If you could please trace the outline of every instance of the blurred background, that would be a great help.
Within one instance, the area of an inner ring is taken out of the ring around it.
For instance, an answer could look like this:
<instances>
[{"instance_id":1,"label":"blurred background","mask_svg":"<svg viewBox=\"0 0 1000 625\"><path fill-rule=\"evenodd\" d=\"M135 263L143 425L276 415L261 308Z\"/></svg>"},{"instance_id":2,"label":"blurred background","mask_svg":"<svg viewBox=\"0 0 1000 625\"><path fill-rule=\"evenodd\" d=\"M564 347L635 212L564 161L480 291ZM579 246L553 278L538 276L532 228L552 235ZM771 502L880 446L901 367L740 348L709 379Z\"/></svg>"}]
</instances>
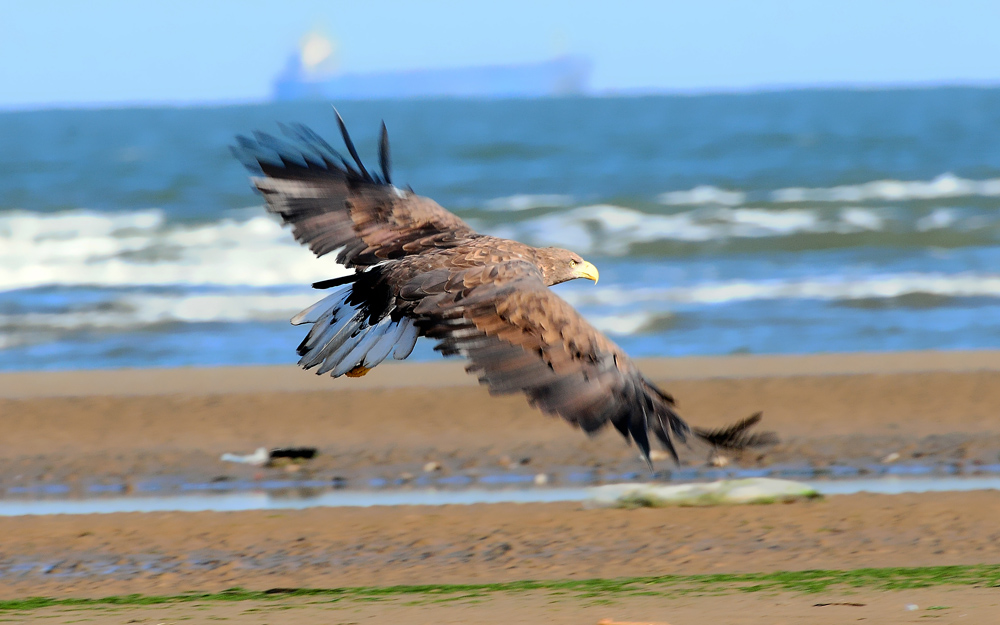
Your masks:
<instances>
[{"instance_id":1,"label":"blurred background","mask_svg":"<svg viewBox=\"0 0 1000 625\"><path fill-rule=\"evenodd\" d=\"M563 284L558 292L636 356L1000 348L1000 63L1000 5L990 2L842 2L833 4L763 1L686 3L504 2L493 6L454 2L64 2L5 3L0 60L0 370L290 363L303 330L289 326L288 317L318 299L308 283L344 272L329 259L317 260L265 213L228 148L236 134L278 130L276 122L304 122L339 145L331 103L342 112L363 157L374 163L378 126L385 119L392 142L395 180L453 210L484 232L578 251L601 268L601 284ZM430 344L419 346L412 359L435 359Z\"/></svg>"}]
</instances>

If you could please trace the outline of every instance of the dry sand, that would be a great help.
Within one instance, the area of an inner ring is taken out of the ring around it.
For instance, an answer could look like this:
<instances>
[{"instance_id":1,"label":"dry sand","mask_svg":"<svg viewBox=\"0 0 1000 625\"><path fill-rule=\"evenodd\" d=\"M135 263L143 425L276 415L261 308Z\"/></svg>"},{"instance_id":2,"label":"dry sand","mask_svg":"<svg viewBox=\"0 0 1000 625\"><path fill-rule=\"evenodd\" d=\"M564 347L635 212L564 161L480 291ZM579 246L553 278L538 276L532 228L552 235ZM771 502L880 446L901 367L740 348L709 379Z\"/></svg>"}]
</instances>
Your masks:
<instances>
[{"instance_id":1,"label":"dry sand","mask_svg":"<svg viewBox=\"0 0 1000 625\"><path fill-rule=\"evenodd\" d=\"M481 582L516 580L953 564L1000 563L1000 492L886 496L856 495L791 505L645 510L586 510L574 504L327 509L281 512L129 514L0 519L0 594L6 597L33 595L90 596L130 592L162 594L239 586L247 588ZM592 439L532 410L519 397L491 398L450 365L403 365L378 371L360 381L320 379L286 368L20 374L0 375L0 487L55 482L75 485L169 475L195 480L281 476L283 471L219 463L220 452L289 445L315 445L321 452L299 475L359 479L417 471L428 460L442 463L442 474L477 474L508 469L509 460L527 459L516 471L557 473L568 466L602 471L643 470L634 452L611 430ZM743 465L873 463L895 451L902 462L996 463L1000 457L1000 354L975 353L700 359L646 362L643 367L677 397L690 423L711 427L763 409L766 427L783 437L775 448L736 459ZM429 607L393 600L383 606L335 606L335 618L317 606L302 607L295 621L516 622L592 622L604 617L683 623L706 622L922 622L987 614L998 605L996 589L924 589L921 596L863 591L865 606L812 606L821 599L788 595L617 599L608 605L535 596L501 597ZM208 607L124 608L96 620L110 622L169 618L265 620L271 606ZM706 449L681 450L688 465L704 465ZM904 604L953 606L945 610L905 613ZM59 621L72 615L49 607L45 615Z\"/></svg>"},{"instance_id":2,"label":"dry sand","mask_svg":"<svg viewBox=\"0 0 1000 625\"><path fill-rule=\"evenodd\" d=\"M468 624L497 625L709 625L842 625L846 623L871 623L881 625L928 624L995 625L1000 608L1000 598L995 588L949 588L945 587L886 592L862 590L846 595L842 593L799 594L785 593L766 593L663 597L638 596L603 598L539 592L480 596L453 596L420 600L410 597L360 601L321 598L228 602L199 602L144 606L58 607L2 614L7 623L124 623L215 625L220 621L259 625L282 623L312 625L375 623L417 625Z\"/></svg>"}]
</instances>

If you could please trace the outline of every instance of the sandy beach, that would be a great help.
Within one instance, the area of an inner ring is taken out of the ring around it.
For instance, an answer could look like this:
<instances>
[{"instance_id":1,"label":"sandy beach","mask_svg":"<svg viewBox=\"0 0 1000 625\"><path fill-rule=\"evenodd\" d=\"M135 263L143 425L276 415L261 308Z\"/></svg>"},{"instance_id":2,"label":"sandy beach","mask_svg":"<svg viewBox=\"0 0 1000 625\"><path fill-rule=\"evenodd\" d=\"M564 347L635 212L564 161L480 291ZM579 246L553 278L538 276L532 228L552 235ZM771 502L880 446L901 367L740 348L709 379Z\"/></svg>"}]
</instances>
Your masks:
<instances>
[{"instance_id":1,"label":"sandy beach","mask_svg":"<svg viewBox=\"0 0 1000 625\"><path fill-rule=\"evenodd\" d=\"M92 597L126 593L169 594L240 587L250 589L508 582L529 579L575 579L900 566L904 567L1000 563L1000 497L995 490L964 493L836 496L813 502L738 507L590 510L576 504L526 504L205 513L160 513L0 518L0 594L7 599L28 596ZM294 475L361 483L368 478L420 474L428 461L441 464L440 475L473 475L505 471L549 474L556 483L568 466L607 472L644 470L635 452L612 430L591 438L533 410L519 397L491 398L454 363L382 367L360 381L319 379L290 367L27 373L0 375L0 406L5 430L0 442L0 487L70 484L71 496L84 494L83 486L168 476L190 481L288 478L288 467L262 468L219 462L222 452L248 452L257 447L312 445L320 454ZM972 466L1000 461L1000 353L970 352L662 360L641 363L651 376L677 396L682 413L693 424L712 427L763 409L766 429L779 433L781 444L732 458L740 466L876 464L897 453L892 462ZM704 466L707 449L682 448L683 466ZM969 602L996 605L977 594Z\"/></svg>"}]
</instances>

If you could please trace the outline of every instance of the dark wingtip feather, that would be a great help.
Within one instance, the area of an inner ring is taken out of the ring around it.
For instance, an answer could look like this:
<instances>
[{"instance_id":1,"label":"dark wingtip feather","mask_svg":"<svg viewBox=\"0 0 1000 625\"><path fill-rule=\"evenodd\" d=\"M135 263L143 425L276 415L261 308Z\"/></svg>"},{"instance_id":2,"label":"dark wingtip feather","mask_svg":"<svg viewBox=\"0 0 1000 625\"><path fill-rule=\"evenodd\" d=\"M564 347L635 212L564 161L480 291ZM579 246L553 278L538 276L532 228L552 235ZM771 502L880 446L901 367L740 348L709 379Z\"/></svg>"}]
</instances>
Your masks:
<instances>
[{"instance_id":1,"label":"dark wingtip feather","mask_svg":"<svg viewBox=\"0 0 1000 625\"><path fill-rule=\"evenodd\" d=\"M643 376L643 382L650 388L665 402L670 406L675 406L676 402L673 396L669 393L663 390L654 384L647 378Z\"/></svg>"},{"instance_id":2,"label":"dark wingtip feather","mask_svg":"<svg viewBox=\"0 0 1000 625\"><path fill-rule=\"evenodd\" d=\"M247 152L246 148L241 145L240 147L234 146L229 146L231 154L249 171L255 175L265 175L259 163L252 155ZM238 136L238 140L244 138Z\"/></svg>"},{"instance_id":3,"label":"dark wingtip feather","mask_svg":"<svg viewBox=\"0 0 1000 625\"><path fill-rule=\"evenodd\" d=\"M663 445L671 455L675 463L679 463L678 455L672 441L663 428L662 419L657 408L648 395L639 397L640 404L631 413L627 422L627 428L629 433L639 449L644 460L651 473L655 470L650 455L651 448L649 438L649 431L652 430ZM655 424L650 423L650 418L658 420Z\"/></svg>"},{"instance_id":4,"label":"dark wingtip feather","mask_svg":"<svg viewBox=\"0 0 1000 625\"><path fill-rule=\"evenodd\" d=\"M651 475L655 475L655 468L651 459L648 453L644 453L643 458L648 469Z\"/></svg>"},{"instance_id":5,"label":"dark wingtip feather","mask_svg":"<svg viewBox=\"0 0 1000 625\"><path fill-rule=\"evenodd\" d=\"M679 457L672 439L671 438L667 429L664 424L662 418L654 429L654 433L661 444L668 452L671 456L675 464L679 464ZM676 432L676 428L672 427L670 428ZM682 443L685 437L681 436Z\"/></svg>"},{"instance_id":6,"label":"dark wingtip feather","mask_svg":"<svg viewBox=\"0 0 1000 625\"><path fill-rule=\"evenodd\" d=\"M693 429L695 436L704 441L716 447L734 450L739 450L776 444L779 439L774 432L751 433L747 431L762 420L762 413L758 412L729 426L713 430L706 430L698 428Z\"/></svg>"},{"instance_id":7,"label":"dark wingtip feather","mask_svg":"<svg viewBox=\"0 0 1000 625\"><path fill-rule=\"evenodd\" d=\"M637 418L633 416L629 423L629 433L639 449L643 458L652 473L653 467L650 455L650 445L646 428L646 420L643 418Z\"/></svg>"},{"instance_id":8,"label":"dark wingtip feather","mask_svg":"<svg viewBox=\"0 0 1000 625\"><path fill-rule=\"evenodd\" d=\"M254 131L251 138L240 134L236 138L237 145L229 147L232 153L253 175L273 175L294 177L313 174L321 170L328 170L320 157L311 150L308 144L292 144L260 131Z\"/></svg>"},{"instance_id":9,"label":"dark wingtip feather","mask_svg":"<svg viewBox=\"0 0 1000 625\"><path fill-rule=\"evenodd\" d=\"M312 287L319 290L331 288L354 282L358 279L359 276L357 273L351 274L337 278L329 279L312 283Z\"/></svg>"},{"instance_id":10,"label":"dark wingtip feather","mask_svg":"<svg viewBox=\"0 0 1000 625\"><path fill-rule=\"evenodd\" d=\"M379 147L379 156L383 179L386 184L392 184L391 180L390 169L391 165L390 160L390 149L386 125L383 120L381 128Z\"/></svg>"},{"instance_id":11,"label":"dark wingtip feather","mask_svg":"<svg viewBox=\"0 0 1000 625\"><path fill-rule=\"evenodd\" d=\"M310 128L300 123L294 123L287 127L291 133L299 140L321 154L329 166L333 167L338 163L344 167L344 170L351 174L357 173L342 155L335 149L321 136Z\"/></svg>"},{"instance_id":12,"label":"dark wingtip feather","mask_svg":"<svg viewBox=\"0 0 1000 625\"><path fill-rule=\"evenodd\" d=\"M334 109L345 145L358 167L363 177L367 180L372 181L372 178L364 166L349 135L345 123L335 106Z\"/></svg>"},{"instance_id":13,"label":"dark wingtip feather","mask_svg":"<svg viewBox=\"0 0 1000 625\"><path fill-rule=\"evenodd\" d=\"M269 134L259 131L253 131L254 138L259 146L276 154L282 165L286 167L290 165L306 169L309 169L309 163L303 153L295 147Z\"/></svg>"}]
</instances>

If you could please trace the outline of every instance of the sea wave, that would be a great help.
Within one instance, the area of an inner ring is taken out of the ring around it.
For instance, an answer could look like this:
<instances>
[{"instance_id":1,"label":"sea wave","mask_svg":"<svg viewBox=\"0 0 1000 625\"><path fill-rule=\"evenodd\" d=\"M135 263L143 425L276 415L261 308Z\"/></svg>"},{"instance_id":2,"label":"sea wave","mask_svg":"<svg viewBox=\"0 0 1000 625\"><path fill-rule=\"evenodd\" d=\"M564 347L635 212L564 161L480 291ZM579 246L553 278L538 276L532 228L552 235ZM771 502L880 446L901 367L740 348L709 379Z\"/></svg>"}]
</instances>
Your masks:
<instances>
[{"instance_id":1,"label":"sea wave","mask_svg":"<svg viewBox=\"0 0 1000 625\"><path fill-rule=\"evenodd\" d=\"M106 293L104 298L85 305L76 304L63 310L43 312L31 311L0 313L0 349L25 344L51 340L56 336L88 331L134 332L177 323L219 323L286 322L295 314L319 300L322 295L315 292L275 294L270 293L146 294L123 292ZM674 317L671 312L639 311L634 313L589 315L588 320L601 331L614 335L633 335L661 329Z\"/></svg>"},{"instance_id":2,"label":"sea wave","mask_svg":"<svg viewBox=\"0 0 1000 625\"><path fill-rule=\"evenodd\" d=\"M857 184L826 187L789 187L771 190L763 189L724 189L711 185L699 185L690 189L665 192L654 197L657 203L671 207L738 207L749 205L759 208L771 204L820 203L861 204L866 202L885 203L983 197L1000 197L1000 178L975 180L959 177L951 173L944 173L930 180L905 180L883 179ZM516 194L487 200L479 205L487 211L515 212L538 208L569 208L578 202L571 194Z\"/></svg>"},{"instance_id":3,"label":"sea wave","mask_svg":"<svg viewBox=\"0 0 1000 625\"><path fill-rule=\"evenodd\" d=\"M886 307L898 301L900 306L933 307L947 305L956 298L1000 298L1000 273L969 272L952 274L911 272L894 274L823 276L789 279L706 281L686 285L645 287L576 287L560 289L559 294L572 305L580 308L589 321L601 331L622 336L656 333L670 328L680 316L693 309L765 300L808 300L854 304L864 308ZM303 286L279 291L267 288L229 288L194 292L185 288L157 289L146 292L120 288L97 289L85 296L69 292L57 299L33 289L10 296L0 315L0 348L18 344L51 340L53 336L89 331L101 332L138 331L171 324L284 322L321 298L322 294ZM53 299L63 303L52 306Z\"/></svg>"},{"instance_id":4,"label":"sea wave","mask_svg":"<svg viewBox=\"0 0 1000 625\"><path fill-rule=\"evenodd\" d=\"M923 294L949 298L968 297L1000 297L1000 274L969 272L953 274L913 272L862 276L834 276L778 280L731 280L663 288L624 289L615 287L600 287L589 289L577 289L561 294L574 306L632 305L655 302L678 305L716 305L758 300L800 299L833 301L863 300L897 298L908 295Z\"/></svg>"},{"instance_id":5,"label":"sea wave","mask_svg":"<svg viewBox=\"0 0 1000 625\"><path fill-rule=\"evenodd\" d=\"M596 205L581 207L520 222L493 227L495 233L539 245L561 245L570 247L582 253L595 252L613 255L626 254L632 244L663 240L700 242L729 237L753 237L783 235L803 231L814 231L823 227L816 212L805 210L790 210L734 209L724 208L699 210L667 215L646 213L635 209L612 205Z\"/></svg>"},{"instance_id":6,"label":"sea wave","mask_svg":"<svg viewBox=\"0 0 1000 625\"><path fill-rule=\"evenodd\" d=\"M857 185L846 185L823 188L790 187L774 191L770 194L772 201L782 203L827 202L900 201L966 197L993 197L1000 196L1000 178L981 180L963 179L948 172L928 181L879 180Z\"/></svg>"},{"instance_id":7,"label":"sea wave","mask_svg":"<svg viewBox=\"0 0 1000 625\"><path fill-rule=\"evenodd\" d=\"M900 234L950 229L965 233L998 228L997 217L978 213L966 214L954 209L937 209L927 214L901 215L886 207L870 208L856 206L807 208L704 207L670 214L650 213L632 208L603 204L582 207L508 223L482 226L487 232L541 246L551 245L568 247L579 252L618 256L627 255L635 245L659 242L705 243L739 239L754 239L823 234L830 235L889 232Z\"/></svg>"},{"instance_id":8,"label":"sea wave","mask_svg":"<svg viewBox=\"0 0 1000 625\"><path fill-rule=\"evenodd\" d=\"M552 194L518 194L509 196L497 198L485 202L484 206L487 210L502 211L520 211L538 208L559 207L571 206L574 202L574 198L570 195Z\"/></svg>"},{"instance_id":9,"label":"sea wave","mask_svg":"<svg viewBox=\"0 0 1000 625\"><path fill-rule=\"evenodd\" d=\"M587 315L587 321L600 331L613 336L626 336L644 334L665 330L676 320L676 315L668 311L641 310L635 312L616 314L596 314Z\"/></svg>"},{"instance_id":10,"label":"sea wave","mask_svg":"<svg viewBox=\"0 0 1000 625\"><path fill-rule=\"evenodd\" d=\"M261 214L243 220L229 219L199 224L168 223L160 210L149 210L126 213L105 213L81 210L50 214L15 211L0 214L0 291L46 285L166 285L185 284L270 286L288 284L304 284L345 274L346 270L330 258L316 259L313 254L301 246L275 221Z\"/></svg>"},{"instance_id":11,"label":"sea wave","mask_svg":"<svg viewBox=\"0 0 1000 625\"><path fill-rule=\"evenodd\" d=\"M171 222L158 209L116 214L79 210L58 213L0 212L0 291L51 285L76 286L210 285L260 287L307 284L347 273L330 255L320 259L294 241L289 232L258 208L246 210L244 217L199 223ZM992 212L945 207L901 213L889 207L827 206L772 208L705 206L671 213L653 212L602 203L491 223L473 218L472 223L482 231L540 246L555 245L591 255L628 256L637 246L661 243L699 246L737 240L760 240L760 249L816 244L816 239L795 239L823 235L823 247L839 246L840 236L866 234L864 245L878 245L879 237L893 237L891 244L919 239L920 245L979 245L1000 238L1000 218Z\"/></svg>"},{"instance_id":12,"label":"sea wave","mask_svg":"<svg viewBox=\"0 0 1000 625\"><path fill-rule=\"evenodd\" d=\"M0 314L0 327L11 329L46 328L64 330L97 329L130 329L143 326L174 322L189 323L266 321L287 320L322 297L315 293L296 294L180 294L170 295L124 294L87 305L75 306L58 312L27 312Z\"/></svg>"},{"instance_id":13,"label":"sea wave","mask_svg":"<svg viewBox=\"0 0 1000 625\"><path fill-rule=\"evenodd\" d=\"M726 191L710 185L701 185L686 191L673 191L660 194L657 199L660 203L668 205L696 205L717 204L727 206L736 206L746 202L747 194L740 191Z\"/></svg>"},{"instance_id":14,"label":"sea wave","mask_svg":"<svg viewBox=\"0 0 1000 625\"><path fill-rule=\"evenodd\" d=\"M975 180L963 178L948 172L929 180L909 180L881 179L853 185L840 185L828 187L789 187L772 190L757 190L723 189L710 185L700 185L690 189L665 192L656 197L659 203L670 206L698 206L713 205L734 207L750 203L860 203L868 201L885 202L901 202L969 197L1000 197L1000 178Z\"/></svg>"},{"instance_id":15,"label":"sea wave","mask_svg":"<svg viewBox=\"0 0 1000 625\"><path fill-rule=\"evenodd\" d=\"M51 341L58 336L84 332L134 332L175 323L218 323L287 322L292 316L320 299L322 294L305 290L299 293L220 293L198 294L183 293L163 294L136 293L129 291L104 293L88 302L76 302L60 310L30 310L30 306L21 306L22 310L0 313L0 349L21 345Z\"/></svg>"},{"instance_id":16,"label":"sea wave","mask_svg":"<svg viewBox=\"0 0 1000 625\"><path fill-rule=\"evenodd\" d=\"M82 332L127 332L146 331L179 323L218 323L287 322L295 314L319 300L323 294L308 292L275 294L271 293L147 294L118 291L104 294L104 298L85 304L75 304L62 310L42 312L34 311L0 313L0 349L53 340L57 337ZM588 320L600 330L612 335L626 335L641 334L662 329L675 317L672 313L659 311L639 311L633 313L588 315Z\"/></svg>"}]
</instances>

